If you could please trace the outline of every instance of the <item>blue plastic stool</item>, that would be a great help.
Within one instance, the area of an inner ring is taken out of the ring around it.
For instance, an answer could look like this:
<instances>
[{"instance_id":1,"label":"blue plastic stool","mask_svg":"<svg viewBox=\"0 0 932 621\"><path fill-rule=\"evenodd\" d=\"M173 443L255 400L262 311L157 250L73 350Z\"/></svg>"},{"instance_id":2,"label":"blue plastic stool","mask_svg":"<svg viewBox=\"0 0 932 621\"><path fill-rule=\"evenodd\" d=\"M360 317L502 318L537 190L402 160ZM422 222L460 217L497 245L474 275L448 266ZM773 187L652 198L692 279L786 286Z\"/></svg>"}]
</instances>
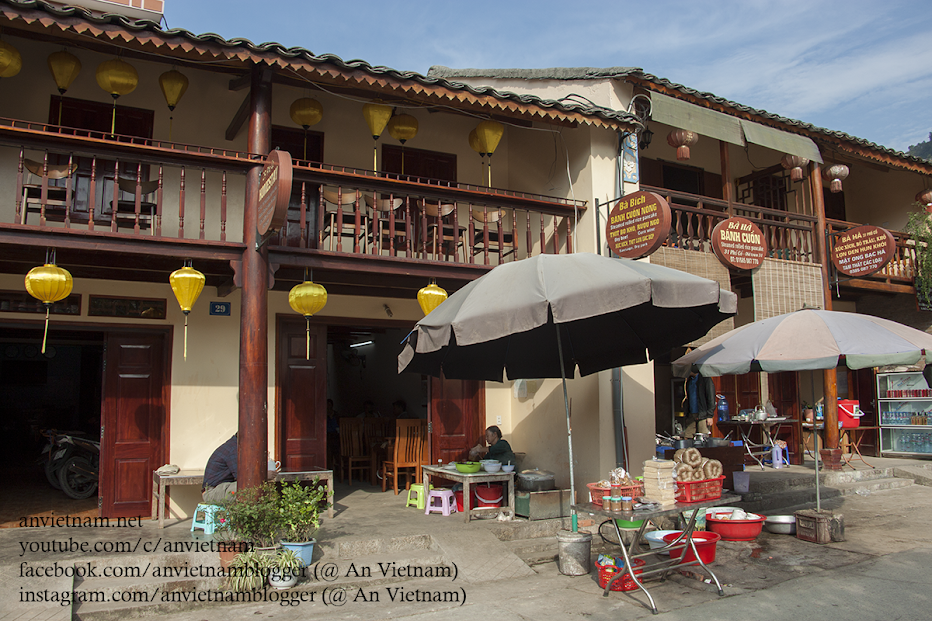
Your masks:
<instances>
[{"instance_id":1,"label":"blue plastic stool","mask_svg":"<svg viewBox=\"0 0 932 621\"><path fill-rule=\"evenodd\" d=\"M213 534L215 529L215 513L221 509L220 505L202 504L198 504L192 519L191 532L199 528L203 530L204 534L209 535Z\"/></svg>"}]
</instances>

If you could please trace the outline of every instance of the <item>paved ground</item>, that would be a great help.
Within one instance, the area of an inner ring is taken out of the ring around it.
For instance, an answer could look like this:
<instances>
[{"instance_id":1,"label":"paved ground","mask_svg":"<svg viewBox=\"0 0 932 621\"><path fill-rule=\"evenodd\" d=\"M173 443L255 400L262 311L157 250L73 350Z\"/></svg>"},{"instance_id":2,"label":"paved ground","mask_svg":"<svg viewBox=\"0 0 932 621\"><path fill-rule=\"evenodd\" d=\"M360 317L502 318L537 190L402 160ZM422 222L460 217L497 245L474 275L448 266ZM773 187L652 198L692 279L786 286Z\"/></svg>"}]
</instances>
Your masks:
<instances>
[{"instance_id":1,"label":"paved ground","mask_svg":"<svg viewBox=\"0 0 932 621\"><path fill-rule=\"evenodd\" d=\"M451 620L493 616L500 619L636 619L652 617L642 593L602 595L594 576L569 577L560 575L555 562L527 567L492 533L505 525L488 521L466 524L455 516L447 518L402 508L402 498L362 486L337 497L337 518L327 522L319 537L325 544L323 562L330 562L344 575L351 564L402 563L420 547L457 565L456 579L409 580L364 586L344 581L334 588L324 579L301 591L314 600L287 606L279 603L227 604L173 613L171 607L157 614L168 621L239 620L273 617L277 620L313 618L326 615L328 619L387 618L398 619ZM664 618L799 620L824 615L861 619L926 619L932 580L932 529L927 528L932 509L932 487L912 487L834 498L822 504L845 515L847 541L820 546L789 537L764 533L753 543L720 543L714 569L725 586L726 597L720 598L711 586L691 575L674 575L664 583L648 582ZM100 556L74 549L74 542L105 543L119 539L144 545L158 541L193 542L187 521L162 530L145 521L140 528L102 529L47 528L2 530L0 542L0 619L70 619L70 608L54 602L21 602L25 591L69 592L75 582L68 577L38 579L23 575L23 566L77 565ZM65 551L48 550L52 542L72 549ZM423 601L440 598L454 601Z\"/></svg>"}]
</instances>

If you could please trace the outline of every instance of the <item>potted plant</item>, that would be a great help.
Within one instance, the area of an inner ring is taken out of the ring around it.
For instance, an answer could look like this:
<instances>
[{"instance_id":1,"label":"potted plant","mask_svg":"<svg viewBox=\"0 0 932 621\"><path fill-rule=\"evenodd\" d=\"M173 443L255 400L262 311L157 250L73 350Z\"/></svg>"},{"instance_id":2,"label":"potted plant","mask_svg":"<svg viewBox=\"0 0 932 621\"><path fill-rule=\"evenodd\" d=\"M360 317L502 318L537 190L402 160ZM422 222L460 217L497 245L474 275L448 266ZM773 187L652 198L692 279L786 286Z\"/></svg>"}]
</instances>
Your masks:
<instances>
[{"instance_id":1,"label":"potted plant","mask_svg":"<svg viewBox=\"0 0 932 621\"><path fill-rule=\"evenodd\" d=\"M932 214L924 210L924 206L917 202L918 211L909 213L908 221L903 231L910 235L915 255L914 274L914 286L919 306L923 309L932 307Z\"/></svg>"},{"instance_id":2,"label":"potted plant","mask_svg":"<svg viewBox=\"0 0 932 621\"><path fill-rule=\"evenodd\" d=\"M811 405L808 402L804 401L802 403L802 409L805 422L810 423L814 423L814 411Z\"/></svg>"},{"instance_id":3,"label":"potted plant","mask_svg":"<svg viewBox=\"0 0 932 621\"><path fill-rule=\"evenodd\" d=\"M245 592L261 590L264 586L270 573L270 567L273 562L274 556L254 550L250 550L236 555L228 569L227 584L230 590L238 592Z\"/></svg>"},{"instance_id":4,"label":"potted plant","mask_svg":"<svg viewBox=\"0 0 932 621\"><path fill-rule=\"evenodd\" d=\"M295 552L290 549L280 549L273 555L268 556L268 581L270 586L277 589L285 589L294 586L297 582L305 565Z\"/></svg>"},{"instance_id":5,"label":"potted plant","mask_svg":"<svg viewBox=\"0 0 932 621\"><path fill-rule=\"evenodd\" d=\"M297 482L282 485L279 508L282 528L282 546L295 552L298 557L305 566L311 564L313 555L314 537L320 526L320 513L330 506L327 487L319 486L319 477L310 485L304 486Z\"/></svg>"},{"instance_id":6,"label":"potted plant","mask_svg":"<svg viewBox=\"0 0 932 621\"><path fill-rule=\"evenodd\" d=\"M219 513L219 530L224 538L238 542L245 542L256 548L268 550L279 547L278 542L283 530L283 515L280 509L281 494L274 482L268 482L258 487L239 490L227 501L222 505L223 509Z\"/></svg>"}]
</instances>

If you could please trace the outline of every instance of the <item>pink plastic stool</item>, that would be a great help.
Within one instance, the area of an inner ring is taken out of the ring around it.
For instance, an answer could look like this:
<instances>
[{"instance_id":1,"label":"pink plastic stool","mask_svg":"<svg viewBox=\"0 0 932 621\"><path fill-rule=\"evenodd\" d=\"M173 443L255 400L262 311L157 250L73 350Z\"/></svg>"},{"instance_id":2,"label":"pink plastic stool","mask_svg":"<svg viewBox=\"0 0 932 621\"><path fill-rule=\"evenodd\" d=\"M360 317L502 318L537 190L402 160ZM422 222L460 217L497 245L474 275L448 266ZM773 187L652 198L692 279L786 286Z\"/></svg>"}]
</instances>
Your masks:
<instances>
[{"instance_id":1,"label":"pink plastic stool","mask_svg":"<svg viewBox=\"0 0 932 621\"><path fill-rule=\"evenodd\" d=\"M457 511L456 505L453 492L448 489L430 489L426 501L425 515L429 515L432 512L441 512L445 517ZM435 507L434 503L435 498L440 500L440 505Z\"/></svg>"}]
</instances>

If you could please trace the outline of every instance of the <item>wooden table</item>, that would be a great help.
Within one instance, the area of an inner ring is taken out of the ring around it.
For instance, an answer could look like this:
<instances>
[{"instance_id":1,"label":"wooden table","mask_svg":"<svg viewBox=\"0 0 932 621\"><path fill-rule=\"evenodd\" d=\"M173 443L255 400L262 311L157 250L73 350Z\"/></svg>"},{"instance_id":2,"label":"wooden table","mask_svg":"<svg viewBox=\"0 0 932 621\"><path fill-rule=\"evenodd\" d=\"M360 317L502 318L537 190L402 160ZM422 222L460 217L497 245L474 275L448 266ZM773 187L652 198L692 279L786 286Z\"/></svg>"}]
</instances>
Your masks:
<instances>
[{"instance_id":1,"label":"wooden table","mask_svg":"<svg viewBox=\"0 0 932 621\"><path fill-rule=\"evenodd\" d=\"M471 474L462 473L457 470L452 470L435 466L422 466L424 481L424 489L429 490L431 476L452 480L463 484L463 505L465 520L468 523L472 515L481 515L487 513L500 511L500 508L489 507L481 508L471 508L471 486L481 483L492 482L501 482L507 485L507 506L514 510L515 506L514 481L514 472L508 473L503 472L491 473L482 471Z\"/></svg>"},{"instance_id":2,"label":"wooden table","mask_svg":"<svg viewBox=\"0 0 932 621\"><path fill-rule=\"evenodd\" d=\"M151 504L151 519L158 519L158 528L164 528L164 517L166 493L168 486L203 485L204 469L197 470L182 470L175 474L163 474L153 471L152 499ZM312 481L318 477L327 482L328 494L328 517L333 519L333 470L313 469L308 471L278 472L275 477L274 481Z\"/></svg>"},{"instance_id":3,"label":"wooden table","mask_svg":"<svg viewBox=\"0 0 932 621\"><path fill-rule=\"evenodd\" d=\"M716 576L700 558L692 536L699 511L692 510L730 504L742 500L738 495L724 495L717 499L691 503L680 503L660 509L645 511L610 511L590 503L579 504L576 508L577 512L608 517L615 530L625 563L624 569L607 582L603 592L603 597L608 597L612 583L628 574L639 589L647 595L653 613L657 615L658 611L652 596L642 583L643 578L659 573L662 578L671 570L698 564L706 571L716 584L720 596L725 595L721 584ZM678 514L687 511L693 512L681 537L660 549L650 549L642 551L641 546L645 543L643 535L649 522L665 516ZM632 521L644 520L629 546L625 546L616 519ZM665 557L658 554L673 549L681 549L683 554L687 553L688 546L696 560L681 564L681 557L675 558ZM646 564L635 568L638 574L632 573L632 559L645 558Z\"/></svg>"}]
</instances>

